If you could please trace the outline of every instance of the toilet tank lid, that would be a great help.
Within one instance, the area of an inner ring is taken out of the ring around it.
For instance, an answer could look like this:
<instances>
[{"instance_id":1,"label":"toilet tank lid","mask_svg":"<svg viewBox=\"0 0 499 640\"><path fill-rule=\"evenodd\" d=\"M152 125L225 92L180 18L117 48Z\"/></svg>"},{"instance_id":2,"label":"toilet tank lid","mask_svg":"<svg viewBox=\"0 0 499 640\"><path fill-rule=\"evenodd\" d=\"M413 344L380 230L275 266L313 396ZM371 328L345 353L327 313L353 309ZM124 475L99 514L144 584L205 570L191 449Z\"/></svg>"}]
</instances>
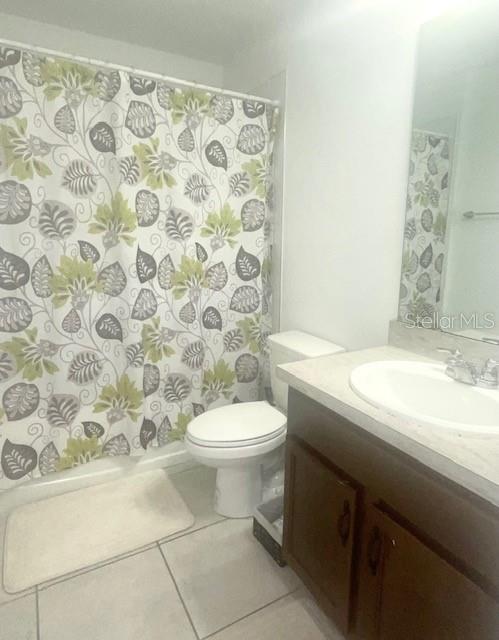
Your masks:
<instances>
[{"instance_id":1,"label":"toilet tank lid","mask_svg":"<svg viewBox=\"0 0 499 640\"><path fill-rule=\"evenodd\" d=\"M343 347L336 344L301 331L291 330L270 335L267 339L272 346L276 346L287 350L295 354L300 357L307 358L317 357L339 353L345 351Z\"/></svg>"}]
</instances>

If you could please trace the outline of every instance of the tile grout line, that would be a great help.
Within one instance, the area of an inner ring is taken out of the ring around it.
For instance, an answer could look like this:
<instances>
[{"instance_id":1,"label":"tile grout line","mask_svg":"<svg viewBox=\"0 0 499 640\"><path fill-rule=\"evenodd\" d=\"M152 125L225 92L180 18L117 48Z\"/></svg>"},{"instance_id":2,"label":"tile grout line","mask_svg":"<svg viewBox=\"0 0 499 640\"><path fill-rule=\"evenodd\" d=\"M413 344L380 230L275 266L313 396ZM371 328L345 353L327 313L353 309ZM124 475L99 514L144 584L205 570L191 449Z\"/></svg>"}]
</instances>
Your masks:
<instances>
[{"instance_id":1,"label":"tile grout line","mask_svg":"<svg viewBox=\"0 0 499 640\"><path fill-rule=\"evenodd\" d=\"M157 543L157 547L163 559L166 568L170 576L188 619L196 639L200 640L200 637L196 629L186 604L180 592L179 588L175 579L173 573L170 568L165 555L159 543Z\"/></svg>"},{"instance_id":2,"label":"tile grout line","mask_svg":"<svg viewBox=\"0 0 499 640\"><path fill-rule=\"evenodd\" d=\"M40 618L39 597L39 591L37 586L35 589L35 594L36 616L36 636L37 640L40 640L41 636L40 627Z\"/></svg>"},{"instance_id":3,"label":"tile grout line","mask_svg":"<svg viewBox=\"0 0 499 640\"><path fill-rule=\"evenodd\" d=\"M293 594L300 590L301 587L297 587L287 593L282 595L254 610L237 619L230 623L203 637L201 640L208 640L218 634L259 612Z\"/></svg>"},{"instance_id":4,"label":"tile grout line","mask_svg":"<svg viewBox=\"0 0 499 640\"><path fill-rule=\"evenodd\" d=\"M21 592L20 591L18 595L13 594L9 594L5 592L8 597L8 599L2 602L0 602L0 608L11 603L30 596L35 594L35 591L36 587L31 587L29 591L25 593L26 592Z\"/></svg>"},{"instance_id":5,"label":"tile grout line","mask_svg":"<svg viewBox=\"0 0 499 640\"><path fill-rule=\"evenodd\" d=\"M210 523L192 531L188 531L170 539L168 537L153 541L145 546L122 555L113 557L107 560L102 561L79 570L75 575L69 575L61 576L39 584L35 588L45 590L59 584L113 564L141 554L153 549L158 545L166 544L193 534L227 520L227 518L223 518L212 523ZM20 595L4 603L0 603L0 607L8 603L13 600L19 599L32 594L28 594Z\"/></svg>"},{"instance_id":6,"label":"tile grout line","mask_svg":"<svg viewBox=\"0 0 499 640\"><path fill-rule=\"evenodd\" d=\"M223 518L212 523L210 523L192 531L188 531L170 539L169 537L154 541L145 546L122 555L111 558L84 568L80 570L74 575L69 575L61 576L39 584L32 587L32 591L13 596L4 602L0 602L0 607L8 604L11 602L33 595L37 589L42 591L72 579L121 561L141 554L152 549L157 545L166 544L216 525L226 521L228 518Z\"/></svg>"},{"instance_id":7,"label":"tile grout line","mask_svg":"<svg viewBox=\"0 0 499 640\"><path fill-rule=\"evenodd\" d=\"M83 568L79 570L73 575L65 574L57 578L53 578L48 581L43 582L35 586L35 589L43 591L57 585L68 581L97 570L127 559L144 553L154 548L156 544L155 540L146 546L132 551L124 555L117 556Z\"/></svg>"},{"instance_id":8,"label":"tile grout line","mask_svg":"<svg viewBox=\"0 0 499 640\"><path fill-rule=\"evenodd\" d=\"M192 535L198 532L226 521L228 518L220 515L220 519L202 526L198 528L191 530L187 530L179 535L173 534L171 535L176 537L167 536L156 541L155 540L155 544L160 544L160 545L169 543L185 537L189 535Z\"/></svg>"}]
</instances>

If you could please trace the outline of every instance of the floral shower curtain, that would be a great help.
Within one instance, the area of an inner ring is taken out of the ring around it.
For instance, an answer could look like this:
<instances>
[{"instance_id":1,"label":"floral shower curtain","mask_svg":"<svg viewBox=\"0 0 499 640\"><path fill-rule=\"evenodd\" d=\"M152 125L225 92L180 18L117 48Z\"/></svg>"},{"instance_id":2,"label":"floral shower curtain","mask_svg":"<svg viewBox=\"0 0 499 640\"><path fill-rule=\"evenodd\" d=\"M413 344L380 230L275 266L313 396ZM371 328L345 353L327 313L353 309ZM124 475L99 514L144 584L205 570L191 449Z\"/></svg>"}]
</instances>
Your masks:
<instances>
[{"instance_id":1,"label":"floral shower curtain","mask_svg":"<svg viewBox=\"0 0 499 640\"><path fill-rule=\"evenodd\" d=\"M440 290L445 248L445 237L447 221L449 197L449 140L446 135L414 130L412 139L408 188L406 220L404 234L403 257L399 309L399 320L426 326L437 321L436 315L440 299Z\"/></svg>"},{"instance_id":2,"label":"floral shower curtain","mask_svg":"<svg viewBox=\"0 0 499 640\"><path fill-rule=\"evenodd\" d=\"M187 424L195 415L220 404L260 398L262 384L264 343L270 327L270 224L272 135L275 110L258 101L236 99L192 89L180 90L148 78L10 48L0 48L0 488L7 489L18 481L79 465L101 456L133 454L183 438Z\"/></svg>"}]
</instances>

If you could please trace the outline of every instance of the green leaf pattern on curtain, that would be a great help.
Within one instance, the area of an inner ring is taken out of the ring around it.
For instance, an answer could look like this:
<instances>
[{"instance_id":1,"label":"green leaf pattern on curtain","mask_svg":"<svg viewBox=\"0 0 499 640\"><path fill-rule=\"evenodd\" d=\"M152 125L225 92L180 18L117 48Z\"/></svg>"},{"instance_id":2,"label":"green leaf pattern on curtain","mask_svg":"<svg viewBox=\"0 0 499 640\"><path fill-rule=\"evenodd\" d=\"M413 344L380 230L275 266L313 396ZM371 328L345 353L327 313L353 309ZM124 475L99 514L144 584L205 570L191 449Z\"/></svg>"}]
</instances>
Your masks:
<instances>
[{"instance_id":1,"label":"green leaf pattern on curtain","mask_svg":"<svg viewBox=\"0 0 499 640\"><path fill-rule=\"evenodd\" d=\"M410 170L407 194L407 208L404 235L399 311L399 320L425 326L428 329L434 321L439 307L441 281L445 250L445 237L448 211L450 162L449 157L449 141L447 136L418 130L413 130L410 160Z\"/></svg>"},{"instance_id":2,"label":"green leaf pattern on curtain","mask_svg":"<svg viewBox=\"0 0 499 640\"><path fill-rule=\"evenodd\" d=\"M265 345L271 324L270 251L271 164L275 110L260 102L239 100L194 89L176 89L156 80L33 53L0 47L0 489L7 489L18 481L83 464L98 457L135 454L182 439L191 418L222 403L259 399L266 374Z\"/></svg>"}]
</instances>

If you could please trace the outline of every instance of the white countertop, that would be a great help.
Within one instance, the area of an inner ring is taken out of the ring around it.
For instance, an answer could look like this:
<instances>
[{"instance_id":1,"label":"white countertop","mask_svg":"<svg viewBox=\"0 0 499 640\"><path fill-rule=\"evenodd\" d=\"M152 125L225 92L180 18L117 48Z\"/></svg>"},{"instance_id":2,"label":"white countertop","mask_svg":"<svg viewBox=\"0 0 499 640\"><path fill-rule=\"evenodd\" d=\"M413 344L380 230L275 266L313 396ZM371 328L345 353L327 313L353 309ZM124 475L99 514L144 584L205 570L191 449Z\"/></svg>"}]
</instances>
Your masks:
<instances>
[{"instance_id":1,"label":"white countertop","mask_svg":"<svg viewBox=\"0 0 499 640\"><path fill-rule=\"evenodd\" d=\"M367 362L386 360L405 360L428 361L428 359L412 352L389 346L380 347L306 360L278 366L278 377L295 389L354 423L369 433L379 438L456 483L470 490L499 508L499 436L462 435L458 432L450 432L420 425L416 421L392 415L386 411L373 406L356 395L349 385L350 372L356 367Z\"/></svg>"}]
</instances>

